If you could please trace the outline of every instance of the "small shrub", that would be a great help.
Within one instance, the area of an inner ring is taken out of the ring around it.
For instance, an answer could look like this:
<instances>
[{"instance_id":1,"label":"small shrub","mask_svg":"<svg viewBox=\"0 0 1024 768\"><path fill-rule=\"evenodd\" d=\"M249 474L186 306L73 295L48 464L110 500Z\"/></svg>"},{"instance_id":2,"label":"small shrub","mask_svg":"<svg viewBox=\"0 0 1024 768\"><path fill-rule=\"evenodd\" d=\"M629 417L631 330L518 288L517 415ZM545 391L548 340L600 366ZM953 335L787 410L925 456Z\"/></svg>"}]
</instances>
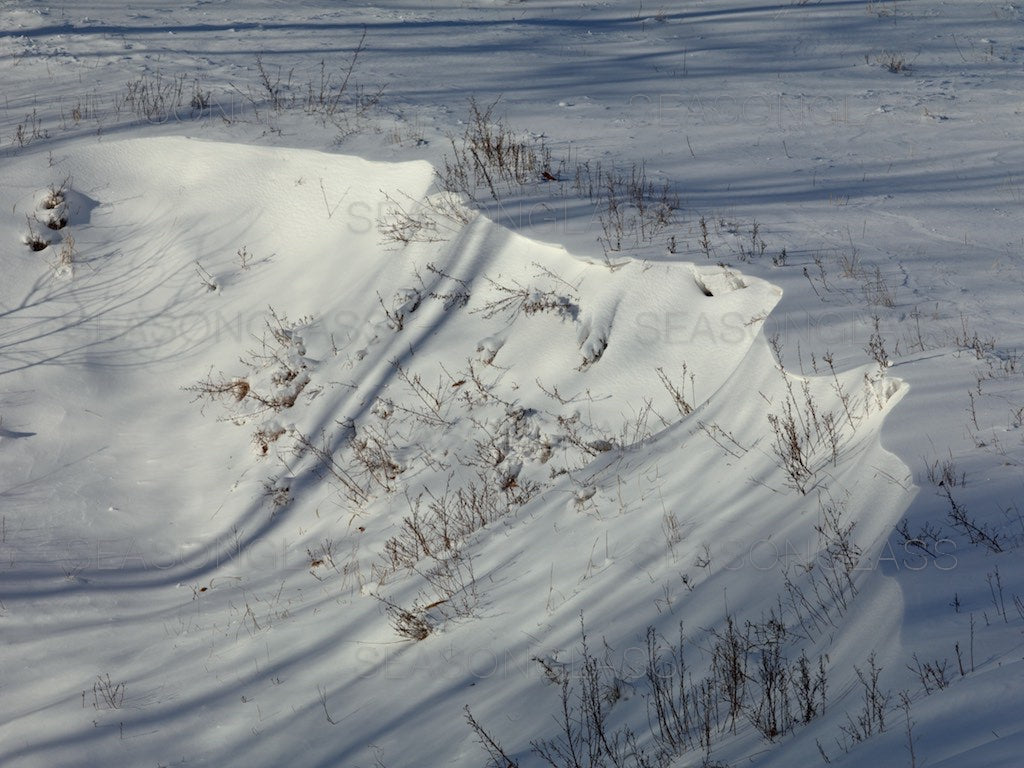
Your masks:
<instances>
[{"instance_id":1,"label":"small shrub","mask_svg":"<svg viewBox=\"0 0 1024 768\"><path fill-rule=\"evenodd\" d=\"M873 325L873 329L865 349L868 354L878 365L879 369L883 371L891 366L891 361L880 328L880 319L877 314L872 317Z\"/></svg>"},{"instance_id":2,"label":"small shrub","mask_svg":"<svg viewBox=\"0 0 1024 768\"><path fill-rule=\"evenodd\" d=\"M158 68L154 74L145 74L126 83L121 103L118 107L118 112L123 107L139 118L154 123L163 123L170 119L176 110L186 103L185 75L165 77Z\"/></svg>"},{"instance_id":3,"label":"small shrub","mask_svg":"<svg viewBox=\"0 0 1024 768\"><path fill-rule=\"evenodd\" d=\"M108 673L97 677L92 689L95 709L119 709L123 704L126 691L126 685L124 681L114 682Z\"/></svg>"},{"instance_id":4,"label":"small shrub","mask_svg":"<svg viewBox=\"0 0 1024 768\"><path fill-rule=\"evenodd\" d=\"M846 714L847 724L839 726L846 739L846 751L852 745L866 740L874 735L885 731L885 717L891 695L880 688L879 681L882 668L877 666L875 653L873 651L868 658L868 667L867 672L855 666L854 669L862 690L862 705L855 717Z\"/></svg>"},{"instance_id":5,"label":"small shrub","mask_svg":"<svg viewBox=\"0 0 1024 768\"><path fill-rule=\"evenodd\" d=\"M45 223L48 228L52 230L60 230L67 226L68 220L66 216L62 214L55 214L48 217Z\"/></svg>"},{"instance_id":6,"label":"small shrub","mask_svg":"<svg viewBox=\"0 0 1024 768\"><path fill-rule=\"evenodd\" d=\"M439 242L448 238L439 231L438 222L430 209L421 206L412 200L409 210L389 195L385 194L387 205L382 214L376 221L377 230L384 242L396 243L404 246L414 242Z\"/></svg>"},{"instance_id":7,"label":"small shrub","mask_svg":"<svg viewBox=\"0 0 1024 768\"><path fill-rule=\"evenodd\" d=\"M470 116L462 136L449 138L452 153L444 158L443 167L438 173L441 186L445 191L463 194L476 201L481 190L487 191L494 201L500 203L503 196L532 182L540 181L546 172L551 177L551 153L542 140L534 141L517 134L501 119L493 115L500 98L483 108L473 99L469 99Z\"/></svg>"},{"instance_id":8,"label":"small shrub","mask_svg":"<svg viewBox=\"0 0 1024 768\"><path fill-rule=\"evenodd\" d=\"M211 92L207 90L203 90L200 85L198 80L194 80L192 94L189 105L193 113L202 113L210 109L211 103Z\"/></svg>"},{"instance_id":9,"label":"small shrub","mask_svg":"<svg viewBox=\"0 0 1024 768\"><path fill-rule=\"evenodd\" d=\"M76 256L75 245L75 239L69 231L64 237L58 255L58 260L55 269L59 274L68 275L73 268Z\"/></svg>"},{"instance_id":10,"label":"small shrub","mask_svg":"<svg viewBox=\"0 0 1024 768\"><path fill-rule=\"evenodd\" d=\"M926 472L928 480L936 486L945 487L951 487L962 486L966 484L966 472L958 472L955 461L950 453L950 458L941 460L937 459L933 462L926 465Z\"/></svg>"},{"instance_id":11,"label":"small shrub","mask_svg":"<svg viewBox=\"0 0 1024 768\"><path fill-rule=\"evenodd\" d=\"M694 395L688 400L685 393L685 384L688 372L686 363L683 363L681 375L683 382L682 386L677 386L669 377L665 372L663 367L657 367L656 372L660 381L671 396L676 407L680 415L684 417L693 412L694 408L691 400L695 399ZM690 372L689 376L692 394L695 375Z\"/></svg>"},{"instance_id":12,"label":"small shrub","mask_svg":"<svg viewBox=\"0 0 1024 768\"><path fill-rule=\"evenodd\" d=\"M34 107L31 113L26 114L23 122L18 124L14 134L12 143L22 147L26 146L35 141L48 138L49 134L47 130L42 127L42 122Z\"/></svg>"},{"instance_id":13,"label":"small shrub","mask_svg":"<svg viewBox=\"0 0 1024 768\"><path fill-rule=\"evenodd\" d=\"M59 186L51 185L46 195L40 203L40 207L44 210L55 210L65 202L65 192L69 180L67 179Z\"/></svg>"},{"instance_id":14,"label":"small shrub","mask_svg":"<svg viewBox=\"0 0 1024 768\"><path fill-rule=\"evenodd\" d=\"M930 695L933 690L940 690L946 688L950 683L947 673L948 662L945 658L941 661L937 660L930 662L926 661L922 662L915 652L912 657L913 665L908 664L907 669L914 673L918 678L926 695Z\"/></svg>"},{"instance_id":15,"label":"small shrub","mask_svg":"<svg viewBox=\"0 0 1024 768\"><path fill-rule=\"evenodd\" d=\"M959 532L967 536L970 543L983 546L993 553L1000 553L1005 550L1000 539L1001 534L998 529L979 522L969 514L966 508L955 499L949 486L942 486L949 505L949 510L947 514L947 520L951 526Z\"/></svg>"},{"instance_id":16,"label":"small shrub","mask_svg":"<svg viewBox=\"0 0 1024 768\"><path fill-rule=\"evenodd\" d=\"M50 245L50 241L39 235L30 232L28 235L24 236L23 240L30 249L35 252L42 251Z\"/></svg>"},{"instance_id":17,"label":"small shrub","mask_svg":"<svg viewBox=\"0 0 1024 768\"><path fill-rule=\"evenodd\" d=\"M995 350L995 340L991 338L981 338L976 330L972 328L966 315L960 314L961 326L959 331L954 334L953 342L960 350L971 351L979 361L984 359Z\"/></svg>"},{"instance_id":18,"label":"small shrub","mask_svg":"<svg viewBox=\"0 0 1024 768\"><path fill-rule=\"evenodd\" d=\"M579 312L579 305L575 287L544 267L536 277L547 277L554 283L560 285L562 289L530 287L524 286L517 281L511 279L510 284L500 283L488 278L487 281L500 297L487 302L483 307L473 310L488 319L497 315L505 315L510 322L516 319L520 314L531 315L541 313L553 313L564 319L575 320Z\"/></svg>"},{"instance_id":19,"label":"small shrub","mask_svg":"<svg viewBox=\"0 0 1024 768\"><path fill-rule=\"evenodd\" d=\"M407 609L378 595L378 598L384 605L392 626L401 637L417 642L425 639L431 634L433 627L428 619L424 608L415 603L411 609Z\"/></svg>"},{"instance_id":20,"label":"small shrub","mask_svg":"<svg viewBox=\"0 0 1024 768\"><path fill-rule=\"evenodd\" d=\"M890 72L896 74L909 72L911 65L907 60L906 56L902 52L894 51L883 51L874 57L874 62Z\"/></svg>"}]
</instances>

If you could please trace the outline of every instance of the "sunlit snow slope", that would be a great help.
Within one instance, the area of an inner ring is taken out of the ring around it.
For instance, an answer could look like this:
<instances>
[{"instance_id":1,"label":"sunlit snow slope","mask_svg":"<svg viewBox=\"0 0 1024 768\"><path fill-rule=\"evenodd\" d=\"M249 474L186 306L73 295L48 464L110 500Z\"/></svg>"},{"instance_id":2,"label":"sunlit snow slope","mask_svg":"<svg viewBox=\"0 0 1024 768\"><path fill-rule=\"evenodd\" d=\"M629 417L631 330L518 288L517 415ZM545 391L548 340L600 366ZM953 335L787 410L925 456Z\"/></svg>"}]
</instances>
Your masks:
<instances>
[{"instance_id":1,"label":"sunlit snow slope","mask_svg":"<svg viewBox=\"0 0 1024 768\"><path fill-rule=\"evenodd\" d=\"M898 461L879 446L878 429L902 388L877 367L809 378L780 369L761 330L781 292L770 284L721 266L631 261L614 268L511 233L467 209L448 209L443 242L383 244L377 226L403 208L427 212L433 170L425 163L383 164L324 153L161 138L72 143L51 159L35 153L7 163L0 236L9 244L34 234L52 241L38 252L23 244L3 251L3 553L4 707L0 760L5 765L141 764L280 765L301 748L303 765L478 765L483 757L462 720L465 705L529 766L529 741L550 732L559 700L533 657L571 665L584 617L614 650L625 698L646 692L638 653L649 625L671 639L681 623L698 638L728 615L758 621L787 599L783 579L814 584L800 567L823 548L823 515L853 521L864 558L874 557L911 496ZM836 690L850 689L865 644L896 631L899 592L882 573L866 569L850 582L849 604L803 619L806 651L829 653ZM805 432L805 469L787 471L784 425L788 412ZM758 743L748 724L714 748L736 757ZM636 699L613 716L643 735L648 711ZM54 210L66 226L46 227Z\"/></svg>"}]
</instances>

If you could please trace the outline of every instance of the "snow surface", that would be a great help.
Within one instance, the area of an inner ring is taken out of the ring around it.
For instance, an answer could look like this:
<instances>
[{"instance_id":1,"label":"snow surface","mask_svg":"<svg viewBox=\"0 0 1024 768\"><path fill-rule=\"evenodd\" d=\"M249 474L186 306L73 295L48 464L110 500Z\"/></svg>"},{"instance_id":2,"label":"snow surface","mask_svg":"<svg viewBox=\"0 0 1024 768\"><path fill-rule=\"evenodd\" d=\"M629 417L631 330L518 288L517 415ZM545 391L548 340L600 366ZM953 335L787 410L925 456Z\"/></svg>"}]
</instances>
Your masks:
<instances>
[{"instance_id":1,"label":"snow surface","mask_svg":"<svg viewBox=\"0 0 1024 768\"><path fill-rule=\"evenodd\" d=\"M685 634L690 685L716 669L714 648L732 620L756 634L781 617L787 665L804 654L829 670L824 710L769 739L760 732L754 693L735 722L719 713L710 747L677 750L667 765L1019 766L1024 737L1022 464L1024 460L1021 188L1020 7L1004 2L635 3L556 0L517 2L190 2L83 0L70 8L0 0L0 180L0 765L464 766L489 764L464 707L521 767L547 764L531 746L559 738L560 674L579 692L587 649L599 658L610 730L629 727L654 751L652 682L644 675L648 627L664 646ZM445 190L446 167L476 124L470 102L542 159L519 180ZM881 669L885 729L855 740L870 656ZM618 193L642 177L644 213L623 197L619 230L606 191L610 174ZM805 464L786 470L786 414L802 429ZM838 583L828 563L843 530L856 556ZM751 646L746 682L753 693L768 645Z\"/></svg>"}]
</instances>

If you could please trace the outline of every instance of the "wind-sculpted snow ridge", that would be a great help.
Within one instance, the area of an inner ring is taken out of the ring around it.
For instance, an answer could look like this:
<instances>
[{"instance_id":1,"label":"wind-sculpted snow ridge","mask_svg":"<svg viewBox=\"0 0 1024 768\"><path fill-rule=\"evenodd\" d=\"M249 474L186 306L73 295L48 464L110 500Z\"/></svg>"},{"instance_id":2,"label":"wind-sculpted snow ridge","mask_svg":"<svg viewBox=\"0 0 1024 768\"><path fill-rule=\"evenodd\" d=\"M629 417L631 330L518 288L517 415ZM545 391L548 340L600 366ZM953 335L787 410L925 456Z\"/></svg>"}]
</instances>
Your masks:
<instances>
[{"instance_id":1,"label":"wind-sculpted snow ridge","mask_svg":"<svg viewBox=\"0 0 1024 768\"><path fill-rule=\"evenodd\" d=\"M530 741L558 738L559 680L578 679L582 615L592 652L609 666L608 729L631 728L651 751L668 743L651 723L652 679L644 671L646 639L687 636L695 648L712 649L726 621L747 629L751 699L716 712L713 741L680 736L672 751L735 759L804 725L783 712L767 726L753 669L764 627L775 626L784 665L827 658L830 690L851 691L871 647L884 654L901 618L898 589L871 566L912 495L905 468L879 444L879 428L905 389L883 366L838 371L818 355L801 371L783 370L762 329L782 293L768 282L723 266L627 260L610 266L510 232L468 209L448 208L446 240L393 245L394 200L431 211L432 168L425 163L385 164L314 152L164 138L70 144L51 165L35 154L8 163L0 236L21 248L4 252L3 382L17 427L0 431L5 477L24 479L4 490L5 719L0 760L5 766L154 761L205 765L282 764L302 743L303 765L479 765L483 758L464 719L463 706L525 766L539 763ZM47 189L60 188L76 250L72 270L55 270L53 257L17 243ZM695 653L688 676L720 692L714 654ZM807 721L832 712L811 702Z\"/></svg>"},{"instance_id":2,"label":"wind-sculpted snow ridge","mask_svg":"<svg viewBox=\"0 0 1024 768\"><path fill-rule=\"evenodd\" d=\"M1020 765L1024 578L1021 471L1024 461L1020 100L1012 89L1024 60L1017 3L643 3L636 0L424 3L78 1L66 6L0 1L0 401L0 766L416 766L1006 766Z\"/></svg>"}]
</instances>

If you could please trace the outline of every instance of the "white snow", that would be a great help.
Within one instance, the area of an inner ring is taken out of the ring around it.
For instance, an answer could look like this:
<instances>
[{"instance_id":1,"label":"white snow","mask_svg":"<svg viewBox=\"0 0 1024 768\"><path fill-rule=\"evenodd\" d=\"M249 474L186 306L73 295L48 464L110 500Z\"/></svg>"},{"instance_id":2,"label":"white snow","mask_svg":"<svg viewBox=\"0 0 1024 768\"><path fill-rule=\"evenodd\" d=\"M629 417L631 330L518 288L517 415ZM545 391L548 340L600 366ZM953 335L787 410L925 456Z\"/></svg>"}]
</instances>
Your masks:
<instances>
[{"instance_id":1,"label":"white snow","mask_svg":"<svg viewBox=\"0 0 1024 768\"><path fill-rule=\"evenodd\" d=\"M580 766L641 766L625 728L655 765L1017 766L1024 737L1016 714L1024 704L1021 467L1024 460L1021 188L1019 7L1001 2L760 4L741 0L657 6L565 0L445 3L191 2L82 0L72 8L0 1L0 180L0 765L503 766L467 722L466 711L518 766L565 765L559 681L567 679L571 721L595 669L607 736L621 741ZM659 731L647 633L668 653L684 634L687 695L704 688L715 702L707 738L695 723L675 746ZM730 716L721 642L734 629L744 637L743 702ZM796 669L801 656L828 671L824 697L803 717ZM783 659L788 704L764 694L772 658ZM872 662L878 667L879 723L864 699ZM509 166L479 160L500 136Z\"/></svg>"}]
</instances>

